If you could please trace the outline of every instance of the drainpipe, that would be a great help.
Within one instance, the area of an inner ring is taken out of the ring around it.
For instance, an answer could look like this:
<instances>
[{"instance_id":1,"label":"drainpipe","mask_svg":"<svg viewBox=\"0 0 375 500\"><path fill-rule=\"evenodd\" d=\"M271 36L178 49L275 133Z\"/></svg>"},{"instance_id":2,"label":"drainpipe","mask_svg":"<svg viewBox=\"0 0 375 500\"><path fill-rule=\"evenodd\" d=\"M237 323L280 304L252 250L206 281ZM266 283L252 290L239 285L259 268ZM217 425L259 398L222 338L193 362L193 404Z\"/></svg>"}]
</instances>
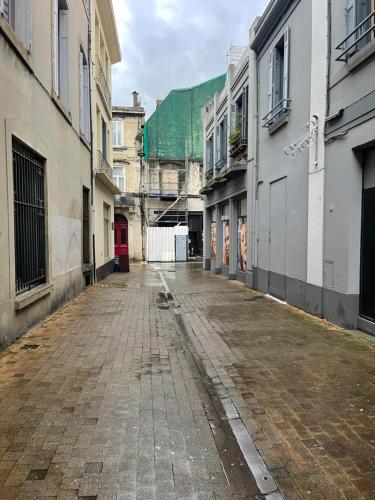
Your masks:
<instances>
[{"instance_id":1,"label":"drainpipe","mask_svg":"<svg viewBox=\"0 0 375 500\"><path fill-rule=\"evenodd\" d=\"M94 146L93 119L92 112L93 93L92 86L92 13L92 0L89 0L88 5L89 28L88 33L88 54L89 76L90 116L90 124L91 156L91 213L92 245L93 267L93 283L96 283L96 265L95 242L95 198L94 194L95 188L95 175L94 166L95 168L94 160L95 162L94 153L95 155Z\"/></svg>"},{"instance_id":2,"label":"drainpipe","mask_svg":"<svg viewBox=\"0 0 375 500\"><path fill-rule=\"evenodd\" d=\"M253 62L253 82L252 82L254 101L253 107L254 111L253 124L254 158L253 173L253 241L254 263L253 286L254 290L258 288L257 283L258 249L257 241L258 233L257 221L258 209L258 193L259 171L259 114L258 91L259 68L258 67L258 57L256 51L251 51Z\"/></svg>"},{"instance_id":3,"label":"drainpipe","mask_svg":"<svg viewBox=\"0 0 375 500\"><path fill-rule=\"evenodd\" d=\"M331 22L332 18L332 0L328 0L327 25L327 67L326 78L327 82L326 93L326 116L330 116L330 82L331 66L330 68L331 60L331 54L332 44L331 40L332 30Z\"/></svg>"}]
</instances>

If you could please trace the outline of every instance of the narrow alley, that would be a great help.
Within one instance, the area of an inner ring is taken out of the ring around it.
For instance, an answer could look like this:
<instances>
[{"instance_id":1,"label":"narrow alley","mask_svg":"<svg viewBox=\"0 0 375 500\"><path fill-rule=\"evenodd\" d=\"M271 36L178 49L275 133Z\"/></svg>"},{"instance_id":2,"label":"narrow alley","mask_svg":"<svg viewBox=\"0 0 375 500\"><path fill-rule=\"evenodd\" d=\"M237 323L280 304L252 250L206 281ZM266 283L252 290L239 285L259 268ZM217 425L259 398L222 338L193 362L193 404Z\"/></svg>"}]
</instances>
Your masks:
<instances>
[{"instance_id":1,"label":"narrow alley","mask_svg":"<svg viewBox=\"0 0 375 500\"><path fill-rule=\"evenodd\" d=\"M90 288L0 354L0 499L141 499L316 498L375 498L374 365L374 339L361 333L349 333L248 290L244 286L203 272L199 264L134 265L130 274L112 274L100 284Z\"/></svg>"}]
</instances>

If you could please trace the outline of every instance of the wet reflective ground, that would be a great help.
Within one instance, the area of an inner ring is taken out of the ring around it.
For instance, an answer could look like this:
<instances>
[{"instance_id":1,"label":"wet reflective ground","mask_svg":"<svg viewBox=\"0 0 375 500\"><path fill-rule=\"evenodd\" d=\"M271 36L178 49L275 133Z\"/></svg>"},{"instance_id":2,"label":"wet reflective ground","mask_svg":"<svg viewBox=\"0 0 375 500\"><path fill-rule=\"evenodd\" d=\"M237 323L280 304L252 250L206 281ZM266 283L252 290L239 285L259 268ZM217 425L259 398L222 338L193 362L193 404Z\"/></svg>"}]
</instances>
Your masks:
<instances>
[{"instance_id":1,"label":"wet reflective ground","mask_svg":"<svg viewBox=\"0 0 375 500\"><path fill-rule=\"evenodd\" d=\"M171 266L164 265L164 275L179 304L185 322L215 369L219 379L218 386L225 387L262 456L286 498L291 499L344 499L375 499L375 339L360 333L341 330L290 307L279 304L256 293L251 292L241 285L203 271L196 264Z\"/></svg>"},{"instance_id":2,"label":"wet reflective ground","mask_svg":"<svg viewBox=\"0 0 375 500\"><path fill-rule=\"evenodd\" d=\"M234 438L209 398L207 390L171 308L172 303L163 293L159 274L155 266L133 265L130 275L116 274L87 291L0 354L0 499L87 499L161 499L200 499L263 498L247 468Z\"/></svg>"}]
</instances>

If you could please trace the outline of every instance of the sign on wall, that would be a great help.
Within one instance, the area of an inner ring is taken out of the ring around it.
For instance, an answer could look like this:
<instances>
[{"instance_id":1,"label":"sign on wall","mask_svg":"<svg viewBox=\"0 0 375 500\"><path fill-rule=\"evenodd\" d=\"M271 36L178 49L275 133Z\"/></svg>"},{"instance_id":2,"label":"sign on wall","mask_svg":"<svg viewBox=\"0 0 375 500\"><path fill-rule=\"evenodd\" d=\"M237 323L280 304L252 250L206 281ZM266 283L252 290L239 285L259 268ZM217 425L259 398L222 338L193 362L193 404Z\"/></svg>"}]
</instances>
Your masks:
<instances>
[{"instance_id":1,"label":"sign on wall","mask_svg":"<svg viewBox=\"0 0 375 500\"><path fill-rule=\"evenodd\" d=\"M222 264L226 266L229 266L230 244L230 229L229 220L226 220L222 222L223 226L223 245L222 260Z\"/></svg>"},{"instance_id":2,"label":"sign on wall","mask_svg":"<svg viewBox=\"0 0 375 500\"><path fill-rule=\"evenodd\" d=\"M237 250L237 270L244 272L246 272L247 262L247 216L238 217L238 223L237 230L238 228Z\"/></svg>"}]
</instances>

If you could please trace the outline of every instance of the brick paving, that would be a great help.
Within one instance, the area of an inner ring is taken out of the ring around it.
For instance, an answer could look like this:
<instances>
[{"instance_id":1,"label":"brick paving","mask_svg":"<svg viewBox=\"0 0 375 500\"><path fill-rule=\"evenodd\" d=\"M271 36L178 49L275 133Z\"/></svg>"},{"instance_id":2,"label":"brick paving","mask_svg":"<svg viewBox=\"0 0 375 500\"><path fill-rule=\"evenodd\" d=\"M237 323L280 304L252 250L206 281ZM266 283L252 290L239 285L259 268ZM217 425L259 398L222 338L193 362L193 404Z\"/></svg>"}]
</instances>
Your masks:
<instances>
[{"instance_id":1,"label":"brick paving","mask_svg":"<svg viewBox=\"0 0 375 500\"><path fill-rule=\"evenodd\" d=\"M130 275L113 275L100 285L91 288L0 354L0 499L87 499L123 500L128 499L202 499L255 498L256 488L237 494L229 485L210 425L207 394L183 337L179 332L172 312L159 296L160 281L157 273L144 265L134 266ZM231 465L237 469L242 465L237 459Z\"/></svg>"},{"instance_id":2,"label":"brick paving","mask_svg":"<svg viewBox=\"0 0 375 500\"><path fill-rule=\"evenodd\" d=\"M177 265L171 272L170 266L165 268L165 276L178 301L185 322L194 333L219 375L257 447L287 499L375 499L375 339L359 332L344 331L288 306L282 305L249 290L239 284L205 272L196 266Z\"/></svg>"}]
</instances>

